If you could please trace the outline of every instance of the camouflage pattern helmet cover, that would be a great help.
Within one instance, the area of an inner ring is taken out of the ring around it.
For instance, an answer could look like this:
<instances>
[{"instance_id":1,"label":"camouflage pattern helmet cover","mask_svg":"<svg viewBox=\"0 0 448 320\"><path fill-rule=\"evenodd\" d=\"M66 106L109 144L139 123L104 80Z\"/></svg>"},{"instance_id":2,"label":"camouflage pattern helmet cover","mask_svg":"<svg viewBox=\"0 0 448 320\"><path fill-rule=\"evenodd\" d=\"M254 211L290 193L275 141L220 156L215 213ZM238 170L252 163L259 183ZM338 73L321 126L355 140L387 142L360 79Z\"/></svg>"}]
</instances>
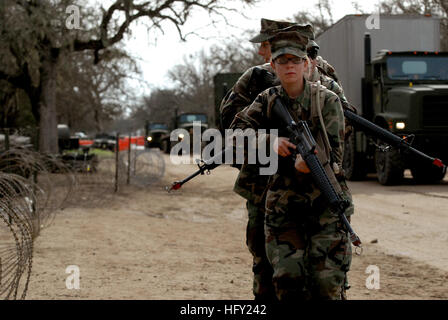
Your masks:
<instances>
[{"instance_id":1,"label":"camouflage pattern helmet cover","mask_svg":"<svg viewBox=\"0 0 448 320\"><path fill-rule=\"evenodd\" d=\"M250 39L250 41L256 43L260 43L268 40L274 36L275 35L275 31L289 27L290 27L296 24L292 22L282 21L278 21L262 18L261 21L261 26L260 33L256 36L254 38Z\"/></svg>"},{"instance_id":2,"label":"camouflage pattern helmet cover","mask_svg":"<svg viewBox=\"0 0 448 320\"><path fill-rule=\"evenodd\" d=\"M309 39L307 35L309 35L310 25L304 26L296 25L281 30L277 30L277 32L274 37L269 40L271 46L272 58L273 60L281 55L286 54L291 54L303 58L307 57L307 46Z\"/></svg>"}]
</instances>

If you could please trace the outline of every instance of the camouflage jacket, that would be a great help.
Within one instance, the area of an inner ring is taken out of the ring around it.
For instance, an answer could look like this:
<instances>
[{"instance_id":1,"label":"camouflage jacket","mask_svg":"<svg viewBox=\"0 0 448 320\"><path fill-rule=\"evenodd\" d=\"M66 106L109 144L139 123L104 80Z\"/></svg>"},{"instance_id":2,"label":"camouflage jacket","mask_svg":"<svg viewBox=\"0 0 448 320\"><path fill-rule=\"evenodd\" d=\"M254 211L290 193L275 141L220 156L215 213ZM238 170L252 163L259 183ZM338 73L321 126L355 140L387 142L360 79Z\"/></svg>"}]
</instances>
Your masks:
<instances>
[{"instance_id":1,"label":"camouflage jacket","mask_svg":"<svg viewBox=\"0 0 448 320\"><path fill-rule=\"evenodd\" d=\"M238 80L232 88L226 95L223 99L220 106L220 110L222 122L222 129L226 129L230 127L235 115L247 106L251 104L255 98L262 90L260 90L254 94L251 93L250 83L255 66L244 72L243 74ZM274 74L274 72L269 63L257 66Z\"/></svg>"},{"instance_id":2,"label":"camouflage jacket","mask_svg":"<svg viewBox=\"0 0 448 320\"><path fill-rule=\"evenodd\" d=\"M343 109L347 109L357 114L356 108L350 104L345 96L343 89L340 83L335 81L331 76L327 76L323 73L321 68L317 67L314 71L309 80L312 82L320 81L322 85L326 87L329 90L335 93L339 98L341 102ZM345 140L353 133L353 128L350 122L346 118L345 125ZM330 68L334 71L333 67Z\"/></svg>"},{"instance_id":3,"label":"camouflage jacket","mask_svg":"<svg viewBox=\"0 0 448 320\"><path fill-rule=\"evenodd\" d=\"M281 127L270 117L273 104L278 96L288 109L292 117L296 120L307 120L312 133L315 138L322 133L321 123L311 118L312 90L311 86L317 85L305 80L303 93L297 99L290 99L281 86L270 88L261 93L252 104L237 114L231 126L234 129L239 128L243 130L247 128L259 129L263 128L267 129L274 128L279 129L279 136L287 136ZM279 157L278 172L272 176L268 186L266 197L266 210L288 211L294 203L308 202L312 205L322 192L313 184L311 175L299 173L294 167L294 162L290 157L286 158ZM341 104L337 95L321 86L320 88L323 98L322 118L331 148L331 158L341 167L344 141L344 117ZM325 149L322 139L315 139L321 150ZM342 181L341 187L345 192L346 186Z\"/></svg>"},{"instance_id":4,"label":"camouflage jacket","mask_svg":"<svg viewBox=\"0 0 448 320\"><path fill-rule=\"evenodd\" d=\"M340 98L343 108L345 104L348 104L347 98L345 96L342 86L332 78L328 76L321 72L320 68L315 68L315 69L312 75L309 80L309 81L313 82L320 81L323 86L324 86L329 90L333 92Z\"/></svg>"},{"instance_id":5,"label":"camouflage jacket","mask_svg":"<svg viewBox=\"0 0 448 320\"><path fill-rule=\"evenodd\" d=\"M222 122L221 126L225 129L229 128L236 114L252 103L255 98L262 89L257 88L251 83L254 69L254 67L247 70L239 79L228 94L224 98L221 104L220 109ZM259 166L255 164L243 164L234 186L234 192L257 205L263 205L263 197L269 177L259 175ZM257 67L259 67L272 73L274 73L269 63Z\"/></svg>"},{"instance_id":6,"label":"camouflage jacket","mask_svg":"<svg viewBox=\"0 0 448 320\"><path fill-rule=\"evenodd\" d=\"M340 86L341 84L337 74L335 68L320 56L317 56L316 61L317 59L317 68L319 71L319 73L331 78L336 81Z\"/></svg>"}]
</instances>

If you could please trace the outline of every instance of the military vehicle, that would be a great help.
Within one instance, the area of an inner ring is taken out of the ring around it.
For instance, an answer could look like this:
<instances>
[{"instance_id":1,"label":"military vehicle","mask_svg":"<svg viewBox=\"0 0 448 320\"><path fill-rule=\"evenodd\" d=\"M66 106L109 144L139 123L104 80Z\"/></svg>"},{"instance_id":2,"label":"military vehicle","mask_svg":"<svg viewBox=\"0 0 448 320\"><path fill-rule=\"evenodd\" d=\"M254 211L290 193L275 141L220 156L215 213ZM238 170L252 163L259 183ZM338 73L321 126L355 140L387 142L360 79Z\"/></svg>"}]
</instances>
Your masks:
<instances>
[{"instance_id":1,"label":"military vehicle","mask_svg":"<svg viewBox=\"0 0 448 320\"><path fill-rule=\"evenodd\" d=\"M145 147L148 148L158 148L162 149L162 145L163 139L168 133L169 135L169 130L168 126L164 123L151 123L148 121L146 121L145 128Z\"/></svg>"},{"instance_id":2,"label":"military vehicle","mask_svg":"<svg viewBox=\"0 0 448 320\"><path fill-rule=\"evenodd\" d=\"M384 15L379 16L378 29L369 29L368 15L350 15L343 18L317 38L321 55L335 67L349 102L357 108L360 115L391 132L407 139L413 147L431 156L441 158L445 163L448 159L448 53L439 52L440 41L439 18L428 16ZM347 177L351 180L362 180L369 172L376 172L379 182L385 185L398 184L402 180L405 169L410 169L413 177L416 181L431 183L443 179L446 170L423 163L368 137L362 131L355 131L346 142L344 154L344 167ZM372 60L371 52L378 52Z\"/></svg>"},{"instance_id":3,"label":"military vehicle","mask_svg":"<svg viewBox=\"0 0 448 320\"><path fill-rule=\"evenodd\" d=\"M178 116L176 111L176 115L173 119L173 129L184 129L189 133L190 137L190 147L193 148L193 122L200 122L201 130L201 134L209 127L208 122L208 116L204 113L183 113ZM169 132L161 138L162 142L162 150L166 153L170 153L172 147L183 139L185 138L183 134L179 134L177 141L171 141L170 138L171 134Z\"/></svg>"}]
</instances>

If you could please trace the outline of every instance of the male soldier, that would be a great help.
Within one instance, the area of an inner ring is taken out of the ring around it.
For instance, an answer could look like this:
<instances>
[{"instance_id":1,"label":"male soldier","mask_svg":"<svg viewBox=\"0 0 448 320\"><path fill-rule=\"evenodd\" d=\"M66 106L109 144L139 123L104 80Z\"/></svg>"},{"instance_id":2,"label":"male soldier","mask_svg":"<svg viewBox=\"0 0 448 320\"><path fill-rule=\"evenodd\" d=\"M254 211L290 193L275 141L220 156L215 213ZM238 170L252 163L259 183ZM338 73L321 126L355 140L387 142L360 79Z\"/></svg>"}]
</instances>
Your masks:
<instances>
[{"instance_id":1,"label":"male soldier","mask_svg":"<svg viewBox=\"0 0 448 320\"><path fill-rule=\"evenodd\" d=\"M248 222L246 232L246 244L253 257L253 271L254 275L253 286L253 293L256 300L272 300L276 298L272 284L272 269L266 257L265 250L264 219L265 213L263 196L269 176L264 176L259 174L259 166L246 164L242 166L234 187L234 192L240 195L247 200L246 205L248 212ZM274 76L270 79L265 79L257 74L254 74L260 70L266 70L273 75L273 71L269 63L267 63L256 68L250 68L241 76L232 89L224 98L221 104L220 110L221 114L221 125L222 129L228 129L235 115L245 107L251 104L259 92L266 88L266 82L271 86L279 83ZM261 19L261 27L260 34L249 41L256 43L261 43L258 53L262 56L266 62L269 62L271 54L268 40L276 30L293 25L293 23Z\"/></svg>"},{"instance_id":2,"label":"male soldier","mask_svg":"<svg viewBox=\"0 0 448 320\"><path fill-rule=\"evenodd\" d=\"M284 30L270 39L272 54L271 65L283 85L264 90L252 104L236 115L231 127L243 129L250 128L278 128L280 137L274 141L274 151L280 156L278 172L271 177L266 194L266 216L265 220L266 242L266 254L274 271L272 280L278 300L290 300L316 298L325 299L339 299L346 271L348 271L351 248L346 232L343 228L338 216L331 212L321 192L313 185L307 166L298 156L293 163L289 157L295 147L288 139L280 136L285 134L272 117L272 108L276 98L280 98L295 120L301 119L310 121L310 129L317 142L319 154L326 166L334 169L333 186L340 191L343 187L337 180L341 172L344 135L344 120L342 108L338 97L329 90L305 80L304 76L307 70L306 47L308 40L295 26ZM320 107L316 102L319 91L323 93Z\"/></svg>"}]
</instances>

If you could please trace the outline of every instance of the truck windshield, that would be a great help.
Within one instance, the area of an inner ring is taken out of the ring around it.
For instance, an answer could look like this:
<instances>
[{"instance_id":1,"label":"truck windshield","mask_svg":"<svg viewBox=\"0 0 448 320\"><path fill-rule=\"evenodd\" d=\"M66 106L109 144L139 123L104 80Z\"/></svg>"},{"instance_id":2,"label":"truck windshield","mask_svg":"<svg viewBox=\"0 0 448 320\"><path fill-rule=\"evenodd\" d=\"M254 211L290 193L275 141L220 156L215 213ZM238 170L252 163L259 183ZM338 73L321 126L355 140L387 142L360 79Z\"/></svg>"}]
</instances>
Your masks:
<instances>
[{"instance_id":1,"label":"truck windshield","mask_svg":"<svg viewBox=\"0 0 448 320\"><path fill-rule=\"evenodd\" d=\"M403 56L401 57L389 57L387 60L387 72L388 78L395 80L448 80L448 57L422 56L417 57L409 56Z\"/></svg>"},{"instance_id":2,"label":"truck windshield","mask_svg":"<svg viewBox=\"0 0 448 320\"><path fill-rule=\"evenodd\" d=\"M184 123L196 121L201 121L199 122L207 123L207 116L203 114L183 114L185 115L180 115L179 120L179 122Z\"/></svg>"},{"instance_id":3,"label":"truck windshield","mask_svg":"<svg viewBox=\"0 0 448 320\"><path fill-rule=\"evenodd\" d=\"M149 127L148 125L149 130L156 130L158 129L165 130L169 129L167 127L167 125L163 124L149 124Z\"/></svg>"}]
</instances>

